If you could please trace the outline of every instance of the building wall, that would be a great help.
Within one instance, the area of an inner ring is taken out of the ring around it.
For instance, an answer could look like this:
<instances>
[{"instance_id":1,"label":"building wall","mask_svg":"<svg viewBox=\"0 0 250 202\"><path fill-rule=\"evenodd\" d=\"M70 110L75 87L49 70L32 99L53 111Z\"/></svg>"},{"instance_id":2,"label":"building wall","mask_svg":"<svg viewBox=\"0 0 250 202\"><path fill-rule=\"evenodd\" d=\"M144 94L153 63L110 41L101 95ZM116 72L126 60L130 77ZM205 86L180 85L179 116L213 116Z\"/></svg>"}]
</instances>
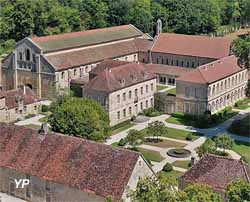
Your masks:
<instances>
[{"instance_id":1,"label":"building wall","mask_svg":"<svg viewBox=\"0 0 250 202\"><path fill-rule=\"evenodd\" d=\"M122 199L126 202L131 202L130 194L131 190L135 191L139 180L139 179L149 177L155 177L155 175L152 170L142 157L140 156L135 166L131 176L128 182L128 184L123 194Z\"/></svg>"},{"instance_id":2,"label":"building wall","mask_svg":"<svg viewBox=\"0 0 250 202\"><path fill-rule=\"evenodd\" d=\"M186 67L194 68L211 62L215 60L216 59L198 57L188 56L171 54L163 53L152 52L151 54L152 58L152 63L155 64L162 64L175 66Z\"/></svg>"},{"instance_id":3,"label":"building wall","mask_svg":"<svg viewBox=\"0 0 250 202\"><path fill-rule=\"evenodd\" d=\"M108 101L109 105L108 112L109 112L110 122L111 126L115 125L130 119L132 118L132 116L136 115L141 112L145 109L147 108L154 107L154 94L156 91L156 79L146 81L114 92L110 94L109 95ZM137 92L137 97L136 94L136 90Z\"/></svg>"},{"instance_id":4,"label":"building wall","mask_svg":"<svg viewBox=\"0 0 250 202\"><path fill-rule=\"evenodd\" d=\"M46 198L50 197L52 202L66 202L73 201L78 202L82 201L87 202L103 202L106 200L102 197L96 196L96 195L84 192L74 188L71 188L62 184L46 181L34 176L29 176L25 174L16 172L16 171L6 168L0 167L0 191L28 201L33 202L47 202ZM24 188L15 188L12 194L10 191L10 185L11 181L15 185L14 179L27 179L30 178L30 184Z\"/></svg>"}]
</instances>

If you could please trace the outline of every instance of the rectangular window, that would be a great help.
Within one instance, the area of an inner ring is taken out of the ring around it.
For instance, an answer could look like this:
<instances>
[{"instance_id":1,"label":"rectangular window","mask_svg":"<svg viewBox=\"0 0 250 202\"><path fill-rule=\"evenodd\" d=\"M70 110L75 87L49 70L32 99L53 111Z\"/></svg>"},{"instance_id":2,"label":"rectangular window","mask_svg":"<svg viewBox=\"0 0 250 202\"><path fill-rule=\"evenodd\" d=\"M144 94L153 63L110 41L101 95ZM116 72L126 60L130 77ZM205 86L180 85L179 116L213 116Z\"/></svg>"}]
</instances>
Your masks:
<instances>
[{"instance_id":1,"label":"rectangular window","mask_svg":"<svg viewBox=\"0 0 250 202\"><path fill-rule=\"evenodd\" d=\"M146 100L146 108L148 108L148 100Z\"/></svg>"},{"instance_id":2,"label":"rectangular window","mask_svg":"<svg viewBox=\"0 0 250 202\"><path fill-rule=\"evenodd\" d=\"M120 111L118 111L117 114L117 119L120 119Z\"/></svg>"},{"instance_id":3,"label":"rectangular window","mask_svg":"<svg viewBox=\"0 0 250 202\"><path fill-rule=\"evenodd\" d=\"M129 115L132 115L132 107L129 107Z\"/></svg>"},{"instance_id":4,"label":"rectangular window","mask_svg":"<svg viewBox=\"0 0 250 202\"><path fill-rule=\"evenodd\" d=\"M133 92L129 91L129 99L133 98L132 97L132 93Z\"/></svg>"},{"instance_id":5,"label":"rectangular window","mask_svg":"<svg viewBox=\"0 0 250 202\"><path fill-rule=\"evenodd\" d=\"M117 103L120 103L120 95L117 95Z\"/></svg>"},{"instance_id":6,"label":"rectangular window","mask_svg":"<svg viewBox=\"0 0 250 202\"><path fill-rule=\"evenodd\" d=\"M150 102L152 108L154 106L154 102L152 97L150 100L151 104Z\"/></svg>"},{"instance_id":7,"label":"rectangular window","mask_svg":"<svg viewBox=\"0 0 250 202\"><path fill-rule=\"evenodd\" d=\"M143 87L141 87L141 95L143 95Z\"/></svg>"},{"instance_id":8,"label":"rectangular window","mask_svg":"<svg viewBox=\"0 0 250 202\"><path fill-rule=\"evenodd\" d=\"M135 97L139 96L138 95L138 91L139 90L135 89Z\"/></svg>"},{"instance_id":9,"label":"rectangular window","mask_svg":"<svg viewBox=\"0 0 250 202\"><path fill-rule=\"evenodd\" d=\"M143 110L143 102L141 102L140 105L141 110Z\"/></svg>"},{"instance_id":10,"label":"rectangular window","mask_svg":"<svg viewBox=\"0 0 250 202\"><path fill-rule=\"evenodd\" d=\"M19 52L19 60L22 60L23 59L22 54L23 53Z\"/></svg>"},{"instance_id":11,"label":"rectangular window","mask_svg":"<svg viewBox=\"0 0 250 202\"><path fill-rule=\"evenodd\" d=\"M146 85L146 93L148 93L148 85Z\"/></svg>"},{"instance_id":12,"label":"rectangular window","mask_svg":"<svg viewBox=\"0 0 250 202\"><path fill-rule=\"evenodd\" d=\"M126 117L126 109L123 109L123 117Z\"/></svg>"},{"instance_id":13,"label":"rectangular window","mask_svg":"<svg viewBox=\"0 0 250 202\"><path fill-rule=\"evenodd\" d=\"M151 91L155 90L154 89L153 83L151 83Z\"/></svg>"},{"instance_id":14,"label":"rectangular window","mask_svg":"<svg viewBox=\"0 0 250 202\"><path fill-rule=\"evenodd\" d=\"M123 96L123 101L126 101L126 93L124 91Z\"/></svg>"}]
</instances>

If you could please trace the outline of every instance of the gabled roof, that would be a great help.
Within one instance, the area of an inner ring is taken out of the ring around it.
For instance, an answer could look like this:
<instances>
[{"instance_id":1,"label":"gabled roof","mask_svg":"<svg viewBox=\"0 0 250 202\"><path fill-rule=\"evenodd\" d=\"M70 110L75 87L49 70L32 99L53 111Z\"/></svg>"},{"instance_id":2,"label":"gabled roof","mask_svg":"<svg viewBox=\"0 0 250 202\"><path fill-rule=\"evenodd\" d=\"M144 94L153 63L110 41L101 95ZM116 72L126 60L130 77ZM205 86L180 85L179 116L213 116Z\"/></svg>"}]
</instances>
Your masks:
<instances>
[{"instance_id":1,"label":"gabled roof","mask_svg":"<svg viewBox=\"0 0 250 202\"><path fill-rule=\"evenodd\" d=\"M184 181L190 184L194 183L205 184L210 186L214 188L215 190L224 191L226 190L228 183L239 178L243 179L247 182L249 182L249 177L250 171L249 167L240 160L231 159L231 158L214 155L210 154L206 154L189 170L182 176L181 175L180 180Z\"/></svg>"},{"instance_id":2,"label":"gabled roof","mask_svg":"<svg viewBox=\"0 0 250 202\"><path fill-rule=\"evenodd\" d=\"M200 57L207 58L218 59L229 56L230 52L231 40L227 38L219 37L211 37L205 36L189 35L169 33L161 33L154 43L153 47L152 48L152 52L156 52L172 54L190 56Z\"/></svg>"},{"instance_id":3,"label":"gabled roof","mask_svg":"<svg viewBox=\"0 0 250 202\"><path fill-rule=\"evenodd\" d=\"M24 94L24 90L20 88L13 90L3 91L2 94L3 95L2 97L6 97L5 98L6 107L9 109L12 109L17 107L18 105L17 99L19 99L23 100L23 104L26 105L38 102L39 100L39 98L29 87L25 86L25 92ZM1 96L1 94L0 92L0 98Z\"/></svg>"},{"instance_id":4,"label":"gabled roof","mask_svg":"<svg viewBox=\"0 0 250 202\"><path fill-rule=\"evenodd\" d=\"M96 75L96 76L89 81L90 82L83 87L86 89L91 89L99 91L110 92L111 92L125 88L145 81L155 79L156 75L146 71L144 65L145 64L140 64L129 62L130 63L120 64L117 66L115 66L113 61L105 61L97 67L101 69L99 72L97 69L93 70ZM108 64L110 62L111 67L110 68ZM102 66L102 64L104 65L106 66Z\"/></svg>"},{"instance_id":5,"label":"gabled roof","mask_svg":"<svg viewBox=\"0 0 250 202\"><path fill-rule=\"evenodd\" d=\"M140 155L139 153L124 149L115 149L108 145L97 143L80 138L53 133L49 133L46 135L42 135L36 130L10 124L0 123L0 167L6 167L32 176L36 176L42 179L63 184L72 188L75 188L88 193L104 197L110 195L115 199L120 199L126 187Z\"/></svg>"},{"instance_id":6,"label":"gabled roof","mask_svg":"<svg viewBox=\"0 0 250 202\"><path fill-rule=\"evenodd\" d=\"M132 25L121 25L123 26L118 26L106 28L96 29L84 31L67 33L47 36L37 37L32 37L31 40L36 43L39 47L41 47L44 52L51 52L68 49L87 46L115 41L120 40L138 37L144 36L142 35L144 34Z\"/></svg>"},{"instance_id":7,"label":"gabled roof","mask_svg":"<svg viewBox=\"0 0 250 202\"><path fill-rule=\"evenodd\" d=\"M188 73L183 75L176 80L182 81L195 83L206 84L212 83L234 74L243 70L245 70L238 65L238 58L233 55L227 57L201 66L195 69Z\"/></svg>"},{"instance_id":8,"label":"gabled roof","mask_svg":"<svg viewBox=\"0 0 250 202\"><path fill-rule=\"evenodd\" d=\"M136 45L134 40L130 40L132 41L121 42L108 45L98 46L100 47L89 48L81 50L73 51L65 53L57 54L46 56L46 57L55 67L57 71L63 70L82 65L97 63L104 60L108 59L112 59L117 57L121 57L130 54L137 53L138 49Z\"/></svg>"}]
</instances>

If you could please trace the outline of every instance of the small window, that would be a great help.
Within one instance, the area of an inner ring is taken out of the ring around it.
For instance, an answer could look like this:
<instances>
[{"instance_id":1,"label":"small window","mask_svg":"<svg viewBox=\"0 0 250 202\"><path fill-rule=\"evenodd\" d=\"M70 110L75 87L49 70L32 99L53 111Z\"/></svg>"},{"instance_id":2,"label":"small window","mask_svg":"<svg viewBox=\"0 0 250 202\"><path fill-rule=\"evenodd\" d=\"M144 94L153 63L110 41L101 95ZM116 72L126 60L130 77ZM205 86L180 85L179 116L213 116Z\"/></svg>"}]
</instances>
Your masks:
<instances>
[{"instance_id":1,"label":"small window","mask_svg":"<svg viewBox=\"0 0 250 202\"><path fill-rule=\"evenodd\" d=\"M117 103L120 103L120 95L117 95Z\"/></svg>"},{"instance_id":2,"label":"small window","mask_svg":"<svg viewBox=\"0 0 250 202\"><path fill-rule=\"evenodd\" d=\"M148 108L148 100L146 100L146 108Z\"/></svg>"},{"instance_id":3,"label":"small window","mask_svg":"<svg viewBox=\"0 0 250 202\"><path fill-rule=\"evenodd\" d=\"M154 86L152 82L151 84L151 91L155 90L154 89Z\"/></svg>"},{"instance_id":4,"label":"small window","mask_svg":"<svg viewBox=\"0 0 250 202\"><path fill-rule=\"evenodd\" d=\"M22 54L23 53L19 52L19 60L23 60Z\"/></svg>"},{"instance_id":5,"label":"small window","mask_svg":"<svg viewBox=\"0 0 250 202\"><path fill-rule=\"evenodd\" d=\"M117 114L117 119L120 119L120 111L118 111Z\"/></svg>"},{"instance_id":6,"label":"small window","mask_svg":"<svg viewBox=\"0 0 250 202\"><path fill-rule=\"evenodd\" d=\"M27 112L27 106L24 106L24 112Z\"/></svg>"},{"instance_id":7,"label":"small window","mask_svg":"<svg viewBox=\"0 0 250 202\"><path fill-rule=\"evenodd\" d=\"M123 101L126 101L126 93L124 91L123 96Z\"/></svg>"},{"instance_id":8,"label":"small window","mask_svg":"<svg viewBox=\"0 0 250 202\"><path fill-rule=\"evenodd\" d=\"M132 107L129 107L129 115L132 115Z\"/></svg>"},{"instance_id":9,"label":"small window","mask_svg":"<svg viewBox=\"0 0 250 202\"><path fill-rule=\"evenodd\" d=\"M128 59L127 55L125 58L126 62Z\"/></svg>"},{"instance_id":10,"label":"small window","mask_svg":"<svg viewBox=\"0 0 250 202\"><path fill-rule=\"evenodd\" d=\"M28 49L26 49L26 60L29 61L30 61L30 50Z\"/></svg>"},{"instance_id":11,"label":"small window","mask_svg":"<svg viewBox=\"0 0 250 202\"><path fill-rule=\"evenodd\" d=\"M150 101L151 103L151 107L155 106L154 105L154 102L152 97Z\"/></svg>"},{"instance_id":12,"label":"small window","mask_svg":"<svg viewBox=\"0 0 250 202\"><path fill-rule=\"evenodd\" d=\"M129 91L129 99L133 98L132 97L132 91Z\"/></svg>"},{"instance_id":13,"label":"small window","mask_svg":"<svg viewBox=\"0 0 250 202\"><path fill-rule=\"evenodd\" d=\"M15 111L16 114L18 114L18 108L16 108Z\"/></svg>"},{"instance_id":14,"label":"small window","mask_svg":"<svg viewBox=\"0 0 250 202\"><path fill-rule=\"evenodd\" d=\"M77 74L77 69L74 69L74 76L78 75Z\"/></svg>"},{"instance_id":15,"label":"small window","mask_svg":"<svg viewBox=\"0 0 250 202\"><path fill-rule=\"evenodd\" d=\"M123 109L123 117L126 117L126 109Z\"/></svg>"},{"instance_id":16,"label":"small window","mask_svg":"<svg viewBox=\"0 0 250 202\"><path fill-rule=\"evenodd\" d=\"M170 60L166 59L166 64L169 65L169 61Z\"/></svg>"},{"instance_id":17,"label":"small window","mask_svg":"<svg viewBox=\"0 0 250 202\"><path fill-rule=\"evenodd\" d=\"M148 85L146 85L146 93L148 93Z\"/></svg>"},{"instance_id":18,"label":"small window","mask_svg":"<svg viewBox=\"0 0 250 202\"><path fill-rule=\"evenodd\" d=\"M64 79L65 75L65 73L63 71L61 74L61 79Z\"/></svg>"},{"instance_id":19,"label":"small window","mask_svg":"<svg viewBox=\"0 0 250 202\"><path fill-rule=\"evenodd\" d=\"M141 110L143 110L143 102L141 102L140 105Z\"/></svg>"},{"instance_id":20,"label":"small window","mask_svg":"<svg viewBox=\"0 0 250 202\"><path fill-rule=\"evenodd\" d=\"M138 89L135 89L135 97L139 96L138 95Z\"/></svg>"},{"instance_id":21,"label":"small window","mask_svg":"<svg viewBox=\"0 0 250 202\"><path fill-rule=\"evenodd\" d=\"M141 87L141 95L143 95L143 87Z\"/></svg>"}]
</instances>

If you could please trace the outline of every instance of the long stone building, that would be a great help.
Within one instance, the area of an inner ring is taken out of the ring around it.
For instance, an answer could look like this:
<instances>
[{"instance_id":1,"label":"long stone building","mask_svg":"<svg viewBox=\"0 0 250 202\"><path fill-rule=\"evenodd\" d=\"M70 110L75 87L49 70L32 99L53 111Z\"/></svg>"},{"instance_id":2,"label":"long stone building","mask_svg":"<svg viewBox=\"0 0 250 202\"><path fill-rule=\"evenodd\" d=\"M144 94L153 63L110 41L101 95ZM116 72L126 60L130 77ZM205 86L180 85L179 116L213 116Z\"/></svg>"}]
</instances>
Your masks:
<instances>
[{"instance_id":1,"label":"long stone building","mask_svg":"<svg viewBox=\"0 0 250 202\"><path fill-rule=\"evenodd\" d=\"M99 63L106 59L114 59L135 62L147 60L148 55L147 51L152 44L150 36L143 33L132 25L121 26L99 29L77 32L61 34L50 36L26 38L18 42L14 48L13 52L6 57L2 62L2 66L0 76L0 82L5 90L15 89L20 85L26 85L33 89L40 97L51 97L56 89L69 88L71 79L87 76L89 71Z\"/></svg>"},{"instance_id":2,"label":"long stone building","mask_svg":"<svg viewBox=\"0 0 250 202\"><path fill-rule=\"evenodd\" d=\"M238 65L237 57L233 56L228 56L228 57L221 59L199 67L188 73L179 77L177 80L176 89L176 105L177 103L176 111L195 115L202 114L207 110L213 113L215 113L220 110L221 110L227 106L231 106L235 104L238 100L245 98L245 90L247 86L248 76L248 70L243 68Z\"/></svg>"},{"instance_id":3,"label":"long stone building","mask_svg":"<svg viewBox=\"0 0 250 202\"><path fill-rule=\"evenodd\" d=\"M12 196L32 202L60 202L79 201L90 202L104 202L107 197L111 196L114 202L123 201L130 202L130 191L135 189L140 178L156 176L148 164L140 154L126 149L116 149L104 144L97 143L83 139L54 133L48 133L45 126L40 131L10 124L0 123L0 192L6 193ZM19 181L21 179L27 179L31 182L23 188L21 187L16 188L15 180Z\"/></svg>"},{"instance_id":4,"label":"long stone building","mask_svg":"<svg viewBox=\"0 0 250 202\"><path fill-rule=\"evenodd\" d=\"M156 91L156 75L149 72L145 70L144 64L140 64L128 62L116 61L108 60L110 61L105 61L99 64L95 69L90 72L90 81L85 85L83 85L83 96L89 98L97 100L104 108L108 111L110 120L110 125L112 126L130 119L134 116L146 109L154 106L154 95Z\"/></svg>"}]
</instances>

